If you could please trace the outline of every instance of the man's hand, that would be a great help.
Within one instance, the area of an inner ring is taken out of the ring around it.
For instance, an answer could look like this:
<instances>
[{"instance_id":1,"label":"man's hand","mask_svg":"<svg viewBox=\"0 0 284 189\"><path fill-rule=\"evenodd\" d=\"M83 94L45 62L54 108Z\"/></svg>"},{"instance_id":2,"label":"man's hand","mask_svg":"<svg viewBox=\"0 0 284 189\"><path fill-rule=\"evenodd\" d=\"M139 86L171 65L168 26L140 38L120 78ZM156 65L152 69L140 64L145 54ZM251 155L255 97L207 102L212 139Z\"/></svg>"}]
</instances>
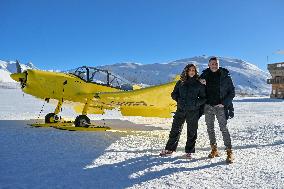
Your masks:
<instances>
[{"instance_id":1,"label":"man's hand","mask_svg":"<svg viewBox=\"0 0 284 189\"><path fill-rule=\"evenodd\" d=\"M214 107L216 107L223 108L225 106L223 104L219 104Z\"/></svg>"},{"instance_id":2,"label":"man's hand","mask_svg":"<svg viewBox=\"0 0 284 189\"><path fill-rule=\"evenodd\" d=\"M206 80L204 79L199 79L200 83L206 85Z\"/></svg>"}]
</instances>

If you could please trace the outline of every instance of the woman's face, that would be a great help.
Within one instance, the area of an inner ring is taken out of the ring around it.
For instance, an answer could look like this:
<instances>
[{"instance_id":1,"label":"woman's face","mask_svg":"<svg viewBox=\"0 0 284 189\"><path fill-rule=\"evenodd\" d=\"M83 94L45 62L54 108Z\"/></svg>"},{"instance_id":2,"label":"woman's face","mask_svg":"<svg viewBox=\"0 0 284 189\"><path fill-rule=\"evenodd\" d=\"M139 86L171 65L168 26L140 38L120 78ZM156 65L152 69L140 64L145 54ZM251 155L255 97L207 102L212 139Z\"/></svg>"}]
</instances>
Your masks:
<instances>
[{"instance_id":1,"label":"woman's face","mask_svg":"<svg viewBox=\"0 0 284 189\"><path fill-rule=\"evenodd\" d=\"M195 76L196 72L195 67L193 67L193 66L189 68L188 71L188 76L191 77Z\"/></svg>"}]
</instances>

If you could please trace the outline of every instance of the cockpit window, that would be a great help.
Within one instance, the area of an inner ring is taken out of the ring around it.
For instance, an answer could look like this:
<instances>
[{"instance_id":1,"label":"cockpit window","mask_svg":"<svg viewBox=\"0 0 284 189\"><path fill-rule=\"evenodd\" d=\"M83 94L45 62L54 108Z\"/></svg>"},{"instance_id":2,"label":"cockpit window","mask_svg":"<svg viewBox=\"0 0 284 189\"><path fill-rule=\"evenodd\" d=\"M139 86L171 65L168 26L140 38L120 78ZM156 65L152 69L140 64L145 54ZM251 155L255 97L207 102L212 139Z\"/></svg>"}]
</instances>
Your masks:
<instances>
[{"instance_id":1,"label":"cockpit window","mask_svg":"<svg viewBox=\"0 0 284 189\"><path fill-rule=\"evenodd\" d=\"M89 73L90 79L89 77L89 82L99 83L100 84L108 84L108 76L107 72L104 72L99 70L93 69L89 69Z\"/></svg>"},{"instance_id":2,"label":"cockpit window","mask_svg":"<svg viewBox=\"0 0 284 189\"><path fill-rule=\"evenodd\" d=\"M86 81L88 81L87 74L87 69L83 67L81 67L77 69L74 74L82 79Z\"/></svg>"},{"instance_id":3,"label":"cockpit window","mask_svg":"<svg viewBox=\"0 0 284 189\"><path fill-rule=\"evenodd\" d=\"M126 79L122 78L119 76L109 72L109 71L96 68L83 66L84 67L77 68L75 72L70 72L73 74L88 82L90 82L100 84L117 88L124 90L133 90L133 88L131 82L127 81Z\"/></svg>"}]
</instances>

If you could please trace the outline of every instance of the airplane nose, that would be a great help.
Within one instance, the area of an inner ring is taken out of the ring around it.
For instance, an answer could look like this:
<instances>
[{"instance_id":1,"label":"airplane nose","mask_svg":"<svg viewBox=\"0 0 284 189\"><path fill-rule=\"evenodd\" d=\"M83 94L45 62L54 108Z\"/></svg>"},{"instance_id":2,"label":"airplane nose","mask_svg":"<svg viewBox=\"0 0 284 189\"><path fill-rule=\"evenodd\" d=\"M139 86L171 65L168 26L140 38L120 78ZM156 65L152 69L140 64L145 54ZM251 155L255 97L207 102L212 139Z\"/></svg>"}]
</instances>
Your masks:
<instances>
[{"instance_id":1,"label":"airplane nose","mask_svg":"<svg viewBox=\"0 0 284 189\"><path fill-rule=\"evenodd\" d=\"M10 75L11 78L16 81L21 83L21 88L24 88L26 86L27 78L27 71L25 71L21 73L14 73Z\"/></svg>"},{"instance_id":2,"label":"airplane nose","mask_svg":"<svg viewBox=\"0 0 284 189\"><path fill-rule=\"evenodd\" d=\"M26 78L26 73L14 73L9 76L14 80L18 82L21 82L25 80Z\"/></svg>"}]
</instances>

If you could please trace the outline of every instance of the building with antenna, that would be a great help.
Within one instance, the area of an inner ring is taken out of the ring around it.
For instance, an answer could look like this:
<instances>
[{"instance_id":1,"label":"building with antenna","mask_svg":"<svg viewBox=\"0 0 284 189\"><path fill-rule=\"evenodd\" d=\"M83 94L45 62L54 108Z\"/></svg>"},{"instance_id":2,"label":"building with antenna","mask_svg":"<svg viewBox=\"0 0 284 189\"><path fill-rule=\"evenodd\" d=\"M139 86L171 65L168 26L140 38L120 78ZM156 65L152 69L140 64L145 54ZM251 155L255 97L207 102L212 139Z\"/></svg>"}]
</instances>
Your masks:
<instances>
[{"instance_id":1,"label":"building with antenna","mask_svg":"<svg viewBox=\"0 0 284 189\"><path fill-rule=\"evenodd\" d=\"M284 99L284 62L282 62L280 63L268 64L268 69L272 77L272 78L267 80L268 85L269 84L272 84L272 90L270 96L272 98L280 98Z\"/></svg>"}]
</instances>

